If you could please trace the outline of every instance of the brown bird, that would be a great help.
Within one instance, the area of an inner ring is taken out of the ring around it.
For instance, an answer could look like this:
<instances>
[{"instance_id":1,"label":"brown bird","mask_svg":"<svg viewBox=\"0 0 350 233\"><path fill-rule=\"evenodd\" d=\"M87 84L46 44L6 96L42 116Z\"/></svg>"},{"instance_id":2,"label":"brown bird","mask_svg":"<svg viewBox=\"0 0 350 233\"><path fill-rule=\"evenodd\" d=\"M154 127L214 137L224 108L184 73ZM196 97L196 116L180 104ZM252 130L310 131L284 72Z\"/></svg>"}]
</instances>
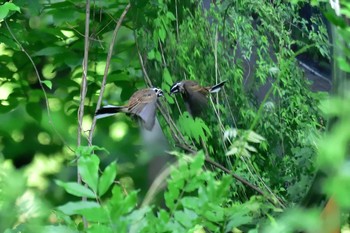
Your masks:
<instances>
[{"instance_id":1,"label":"brown bird","mask_svg":"<svg viewBox=\"0 0 350 233\"><path fill-rule=\"evenodd\" d=\"M158 97L163 96L163 91L158 88L146 88L137 91L131 96L127 104L123 106L118 106L108 105L101 108L95 113L97 119L106 117L111 116L119 112L130 113L128 114L134 115L138 117L142 120L144 126L147 130L151 130L155 124L156 106L157 101Z\"/></svg>"},{"instance_id":2,"label":"brown bird","mask_svg":"<svg viewBox=\"0 0 350 233\"><path fill-rule=\"evenodd\" d=\"M183 98L184 99L187 110L192 116L199 116L202 111L207 107L208 103L207 99L207 95L210 93L216 93L220 90L227 80L221 82L213 86L204 87L199 85L197 82L190 80L183 80L172 85L171 89L170 90L170 94L177 93L181 93Z\"/></svg>"}]
</instances>

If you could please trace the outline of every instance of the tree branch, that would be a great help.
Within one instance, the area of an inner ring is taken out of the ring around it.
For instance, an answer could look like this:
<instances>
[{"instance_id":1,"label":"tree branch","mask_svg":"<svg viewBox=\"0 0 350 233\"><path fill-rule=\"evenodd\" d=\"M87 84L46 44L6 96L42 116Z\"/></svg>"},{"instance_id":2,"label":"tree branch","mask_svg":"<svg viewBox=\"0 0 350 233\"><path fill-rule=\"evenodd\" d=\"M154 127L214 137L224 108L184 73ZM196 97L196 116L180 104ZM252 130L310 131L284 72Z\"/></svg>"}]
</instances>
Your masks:
<instances>
[{"instance_id":1,"label":"tree branch","mask_svg":"<svg viewBox=\"0 0 350 233\"><path fill-rule=\"evenodd\" d=\"M80 93L80 103L78 111L78 129L77 142L78 148L81 144L82 130L82 124L84 113L84 104L86 96L87 90L87 73L88 67L89 43L89 32L90 12L90 0L86 0L86 12L85 25L84 46L84 57L82 67L83 71L82 78ZM78 182L81 182L80 178L78 178Z\"/></svg>"},{"instance_id":2,"label":"tree branch","mask_svg":"<svg viewBox=\"0 0 350 233\"><path fill-rule=\"evenodd\" d=\"M111 42L109 47L104 74L102 81L101 86L99 97L97 103L95 112L99 109L101 105L107 79L107 77L109 69L114 46L116 38L116 37L121 26L121 24L131 6L130 2L124 10L119 19L114 30ZM96 118L94 115L93 120L89 133L88 142L91 147L92 144L92 140L93 134L96 124Z\"/></svg>"}]
</instances>

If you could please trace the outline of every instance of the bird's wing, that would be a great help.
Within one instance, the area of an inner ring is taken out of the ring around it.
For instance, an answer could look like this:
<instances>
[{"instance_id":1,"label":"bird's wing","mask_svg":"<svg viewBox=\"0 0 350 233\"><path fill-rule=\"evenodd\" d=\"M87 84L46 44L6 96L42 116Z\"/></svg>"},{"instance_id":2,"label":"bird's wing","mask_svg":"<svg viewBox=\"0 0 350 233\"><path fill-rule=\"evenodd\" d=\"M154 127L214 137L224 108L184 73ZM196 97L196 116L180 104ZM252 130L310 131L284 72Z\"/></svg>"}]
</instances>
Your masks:
<instances>
[{"instance_id":1,"label":"bird's wing","mask_svg":"<svg viewBox=\"0 0 350 233\"><path fill-rule=\"evenodd\" d=\"M139 113L138 115L143 121L144 125L143 125L147 130L151 130L153 127L155 123L156 111L156 101L146 104L145 105Z\"/></svg>"},{"instance_id":2,"label":"bird's wing","mask_svg":"<svg viewBox=\"0 0 350 233\"><path fill-rule=\"evenodd\" d=\"M157 97L154 91L147 89L143 89L136 92L130 97L128 105L128 111L133 114L136 114L136 116L145 105L146 104L151 102L155 99L157 98Z\"/></svg>"},{"instance_id":3,"label":"bird's wing","mask_svg":"<svg viewBox=\"0 0 350 233\"><path fill-rule=\"evenodd\" d=\"M147 129L151 129L153 127L155 118L157 97L156 93L152 90L150 90L146 89L141 92L139 92L133 95L128 104L128 112L132 113L132 114L136 115L142 119L144 123L144 127Z\"/></svg>"},{"instance_id":4,"label":"bird's wing","mask_svg":"<svg viewBox=\"0 0 350 233\"><path fill-rule=\"evenodd\" d=\"M193 89L187 89L186 92L183 97L186 104L187 109L189 113L193 116L199 116L202 111L207 107L207 99L205 93L204 95L202 91L193 91Z\"/></svg>"}]
</instances>

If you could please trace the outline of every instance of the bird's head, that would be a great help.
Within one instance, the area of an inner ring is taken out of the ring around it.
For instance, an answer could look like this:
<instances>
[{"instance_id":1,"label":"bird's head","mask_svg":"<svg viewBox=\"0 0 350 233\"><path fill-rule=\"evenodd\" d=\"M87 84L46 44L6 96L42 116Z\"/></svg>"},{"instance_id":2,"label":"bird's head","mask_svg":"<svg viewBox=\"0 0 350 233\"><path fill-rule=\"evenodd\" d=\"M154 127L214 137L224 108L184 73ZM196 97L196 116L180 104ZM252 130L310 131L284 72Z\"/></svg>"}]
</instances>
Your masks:
<instances>
[{"instance_id":1,"label":"bird's head","mask_svg":"<svg viewBox=\"0 0 350 233\"><path fill-rule=\"evenodd\" d=\"M163 91L159 88L154 87L154 88L151 89L156 93L157 97L159 97L163 96Z\"/></svg>"},{"instance_id":2,"label":"bird's head","mask_svg":"<svg viewBox=\"0 0 350 233\"><path fill-rule=\"evenodd\" d=\"M174 83L171 87L170 91L170 95L173 94L178 93L180 92L183 85L182 82L178 82Z\"/></svg>"}]
</instances>

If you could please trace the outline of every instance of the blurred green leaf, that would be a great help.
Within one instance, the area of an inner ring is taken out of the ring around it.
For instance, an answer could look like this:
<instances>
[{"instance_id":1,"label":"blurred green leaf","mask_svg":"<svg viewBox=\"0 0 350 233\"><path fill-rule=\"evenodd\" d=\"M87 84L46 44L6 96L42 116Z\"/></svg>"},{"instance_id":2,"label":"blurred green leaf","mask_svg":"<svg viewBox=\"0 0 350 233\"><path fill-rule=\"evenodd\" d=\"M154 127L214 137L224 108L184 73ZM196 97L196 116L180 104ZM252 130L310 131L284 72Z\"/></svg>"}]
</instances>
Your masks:
<instances>
[{"instance_id":1,"label":"blurred green leaf","mask_svg":"<svg viewBox=\"0 0 350 233\"><path fill-rule=\"evenodd\" d=\"M207 140L207 138L211 137L211 133L208 127L205 123L201 118L197 118L193 119L189 114L188 112L184 112L180 117L178 121L178 123L179 127L184 134L187 135L192 138L198 143L200 143L201 139L206 140Z\"/></svg>"},{"instance_id":2,"label":"blurred green leaf","mask_svg":"<svg viewBox=\"0 0 350 233\"><path fill-rule=\"evenodd\" d=\"M262 136L253 131L249 131L247 132L248 134L247 140L254 143L260 143L265 140Z\"/></svg>"},{"instance_id":3,"label":"blurred green leaf","mask_svg":"<svg viewBox=\"0 0 350 233\"><path fill-rule=\"evenodd\" d=\"M93 224L92 226L87 229L87 233L102 233L100 232L107 233L113 233L115 232L112 227L111 227L107 225L97 224Z\"/></svg>"},{"instance_id":4,"label":"blurred green leaf","mask_svg":"<svg viewBox=\"0 0 350 233\"><path fill-rule=\"evenodd\" d=\"M107 191L113 183L117 174L117 166L115 161L114 161L106 167L104 171L99 180L98 193L100 197L107 192Z\"/></svg>"},{"instance_id":5,"label":"blurred green leaf","mask_svg":"<svg viewBox=\"0 0 350 233\"><path fill-rule=\"evenodd\" d=\"M87 201L78 201L76 202L69 202L65 204L58 207L56 208L60 211L67 215L76 215L81 210L92 208L96 208L99 207L99 204L95 202Z\"/></svg>"},{"instance_id":6,"label":"blurred green leaf","mask_svg":"<svg viewBox=\"0 0 350 233\"><path fill-rule=\"evenodd\" d=\"M26 104L26 110L29 116L30 115L35 121L40 122L41 122L42 116L42 108L39 103L36 103L30 102Z\"/></svg>"},{"instance_id":7,"label":"blurred green leaf","mask_svg":"<svg viewBox=\"0 0 350 233\"><path fill-rule=\"evenodd\" d=\"M78 160L78 171L81 176L83 181L97 194L98 180L98 174L100 159L94 154L87 156L81 156Z\"/></svg>"},{"instance_id":8,"label":"blurred green leaf","mask_svg":"<svg viewBox=\"0 0 350 233\"><path fill-rule=\"evenodd\" d=\"M0 20L2 20L6 18L9 14L11 11L15 11L20 12L20 8L18 6L11 2L6 2L2 5L0 5Z\"/></svg>"},{"instance_id":9,"label":"blurred green leaf","mask_svg":"<svg viewBox=\"0 0 350 233\"><path fill-rule=\"evenodd\" d=\"M105 148L94 145L90 146L81 146L77 148L75 152L78 157L84 156L87 157L91 155L93 153L91 152L98 151L104 151L108 153L109 153Z\"/></svg>"},{"instance_id":10,"label":"blurred green leaf","mask_svg":"<svg viewBox=\"0 0 350 233\"><path fill-rule=\"evenodd\" d=\"M48 47L44 48L34 53L33 56L52 56L66 52L66 50L62 47Z\"/></svg>"},{"instance_id":11,"label":"blurred green leaf","mask_svg":"<svg viewBox=\"0 0 350 233\"><path fill-rule=\"evenodd\" d=\"M342 57L338 57L337 59L338 65L340 69L346 72L350 72L350 63L346 61L346 59Z\"/></svg>"},{"instance_id":12,"label":"blurred green leaf","mask_svg":"<svg viewBox=\"0 0 350 233\"><path fill-rule=\"evenodd\" d=\"M109 216L108 209L101 206L97 207L86 208L77 210L75 212L85 217L87 221L91 222L106 223L110 222L110 218Z\"/></svg>"},{"instance_id":13,"label":"blurred green leaf","mask_svg":"<svg viewBox=\"0 0 350 233\"><path fill-rule=\"evenodd\" d=\"M70 227L62 225L57 226L53 226L53 225L51 226L46 226L43 228L43 232L48 233L79 233L79 231L74 229L71 229Z\"/></svg>"},{"instance_id":14,"label":"blurred green leaf","mask_svg":"<svg viewBox=\"0 0 350 233\"><path fill-rule=\"evenodd\" d=\"M57 180L55 181L58 186L63 187L66 191L66 192L75 196L82 197L92 198L96 198L96 197L95 193L86 187L82 185L75 182L64 182Z\"/></svg>"},{"instance_id":15,"label":"blurred green leaf","mask_svg":"<svg viewBox=\"0 0 350 233\"><path fill-rule=\"evenodd\" d=\"M163 81L170 86L173 84L172 78L168 69L166 68L164 68L163 73Z\"/></svg>"},{"instance_id":16,"label":"blurred green leaf","mask_svg":"<svg viewBox=\"0 0 350 233\"><path fill-rule=\"evenodd\" d=\"M41 82L50 89L52 89L52 82L49 80L45 80L41 81Z\"/></svg>"}]
</instances>

